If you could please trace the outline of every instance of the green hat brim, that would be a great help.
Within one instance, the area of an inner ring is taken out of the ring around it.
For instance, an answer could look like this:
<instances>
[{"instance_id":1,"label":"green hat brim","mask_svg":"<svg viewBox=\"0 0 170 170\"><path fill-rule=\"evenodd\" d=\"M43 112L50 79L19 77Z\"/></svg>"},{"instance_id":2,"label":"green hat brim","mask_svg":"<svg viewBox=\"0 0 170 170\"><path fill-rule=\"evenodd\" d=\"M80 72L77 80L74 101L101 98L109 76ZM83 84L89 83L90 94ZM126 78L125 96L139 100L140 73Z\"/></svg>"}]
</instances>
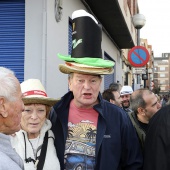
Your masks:
<instances>
[{"instance_id":1,"label":"green hat brim","mask_svg":"<svg viewBox=\"0 0 170 170\"><path fill-rule=\"evenodd\" d=\"M60 54L58 54L58 57L63 60L69 62L74 62L87 65L90 66L101 67L106 68L113 67L115 63L109 60L105 60L101 58L93 58L89 57L79 58L74 58L70 56L72 55L64 56Z\"/></svg>"},{"instance_id":2,"label":"green hat brim","mask_svg":"<svg viewBox=\"0 0 170 170\"><path fill-rule=\"evenodd\" d=\"M99 69L101 70L96 70L92 68L87 68L89 69L82 67L77 67L61 64L59 64L59 69L62 73L66 74L77 73L83 74L98 75L105 75L112 74L114 71L112 67L107 69L108 70Z\"/></svg>"}]
</instances>

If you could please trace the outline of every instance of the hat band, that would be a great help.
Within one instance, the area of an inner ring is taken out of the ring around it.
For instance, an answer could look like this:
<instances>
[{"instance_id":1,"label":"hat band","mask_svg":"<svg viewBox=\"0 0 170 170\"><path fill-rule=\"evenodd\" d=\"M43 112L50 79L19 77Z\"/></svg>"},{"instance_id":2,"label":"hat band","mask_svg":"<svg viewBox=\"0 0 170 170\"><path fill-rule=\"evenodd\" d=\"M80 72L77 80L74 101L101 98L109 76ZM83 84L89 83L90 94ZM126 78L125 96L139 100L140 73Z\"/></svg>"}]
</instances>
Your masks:
<instances>
[{"instance_id":1,"label":"hat band","mask_svg":"<svg viewBox=\"0 0 170 170\"><path fill-rule=\"evenodd\" d=\"M25 96L36 95L41 95L47 97L47 95L44 91L36 90L31 90L33 91L28 91L22 94Z\"/></svg>"},{"instance_id":2,"label":"hat band","mask_svg":"<svg viewBox=\"0 0 170 170\"><path fill-rule=\"evenodd\" d=\"M126 91L122 92L119 94L130 94L132 92Z\"/></svg>"}]
</instances>

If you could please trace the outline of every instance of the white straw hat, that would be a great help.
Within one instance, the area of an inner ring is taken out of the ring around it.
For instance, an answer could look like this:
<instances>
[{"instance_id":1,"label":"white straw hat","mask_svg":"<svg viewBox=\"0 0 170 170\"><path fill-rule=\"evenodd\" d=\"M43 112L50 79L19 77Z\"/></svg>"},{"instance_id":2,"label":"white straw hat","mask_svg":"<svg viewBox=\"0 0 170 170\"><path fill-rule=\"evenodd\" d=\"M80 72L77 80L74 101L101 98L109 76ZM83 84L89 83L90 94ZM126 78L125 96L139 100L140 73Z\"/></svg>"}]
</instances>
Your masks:
<instances>
[{"instance_id":1,"label":"white straw hat","mask_svg":"<svg viewBox=\"0 0 170 170\"><path fill-rule=\"evenodd\" d=\"M24 104L42 104L52 106L57 102L59 101L59 99L55 99L47 97L46 91L45 90L41 82L39 81L41 80L35 79L29 79L25 81L20 84L21 86L21 90L23 94L23 100Z\"/></svg>"},{"instance_id":2,"label":"white straw hat","mask_svg":"<svg viewBox=\"0 0 170 170\"><path fill-rule=\"evenodd\" d=\"M120 92L121 97L123 95L132 94L133 92L133 90L131 86L123 86Z\"/></svg>"}]
</instances>

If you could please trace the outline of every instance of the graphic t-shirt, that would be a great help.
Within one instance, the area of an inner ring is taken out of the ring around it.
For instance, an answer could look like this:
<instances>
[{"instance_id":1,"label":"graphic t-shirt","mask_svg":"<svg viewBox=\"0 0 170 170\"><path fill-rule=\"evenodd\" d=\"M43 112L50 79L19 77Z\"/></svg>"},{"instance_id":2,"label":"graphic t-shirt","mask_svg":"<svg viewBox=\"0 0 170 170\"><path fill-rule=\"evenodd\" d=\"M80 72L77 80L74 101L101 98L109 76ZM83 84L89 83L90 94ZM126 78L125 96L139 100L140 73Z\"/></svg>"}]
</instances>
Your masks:
<instances>
[{"instance_id":1,"label":"graphic t-shirt","mask_svg":"<svg viewBox=\"0 0 170 170\"><path fill-rule=\"evenodd\" d=\"M95 165L95 152L96 136L97 132L96 128L97 126L98 114L93 108L87 109L77 108L74 104L73 99L70 104L69 114L68 125L68 135L66 143L65 152L65 168L66 170L71 169L76 169L93 170Z\"/></svg>"}]
</instances>

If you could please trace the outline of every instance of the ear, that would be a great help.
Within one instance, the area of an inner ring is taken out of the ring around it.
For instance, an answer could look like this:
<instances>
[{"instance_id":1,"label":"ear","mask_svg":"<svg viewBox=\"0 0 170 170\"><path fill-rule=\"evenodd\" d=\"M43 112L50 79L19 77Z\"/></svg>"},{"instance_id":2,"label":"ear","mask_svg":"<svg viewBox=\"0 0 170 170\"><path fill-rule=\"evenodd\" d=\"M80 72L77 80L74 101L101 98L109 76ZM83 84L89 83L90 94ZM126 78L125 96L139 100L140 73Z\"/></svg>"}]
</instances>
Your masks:
<instances>
[{"instance_id":1,"label":"ear","mask_svg":"<svg viewBox=\"0 0 170 170\"><path fill-rule=\"evenodd\" d=\"M115 104L114 101L115 100L110 99L110 103Z\"/></svg>"},{"instance_id":2,"label":"ear","mask_svg":"<svg viewBox=\"0 0 170 170\"><path fill-rule=\"evenodd\" d=\"M138 114L145 115L145 109L141 107L140 107L137 109L138 113Z\"/></svg>"},{"instance_id":3,"label":"ear","mask_svg":"<svg viewBox=\"0 0 170 170\"><path fill-rule=\"evenodd\" d=\"M0 116L1 114L3 118L4 116L4 118L8 116L8 112L6 112L6 108L5 99L6 98L0 97Z\"/></svg>"}]
</instances>

